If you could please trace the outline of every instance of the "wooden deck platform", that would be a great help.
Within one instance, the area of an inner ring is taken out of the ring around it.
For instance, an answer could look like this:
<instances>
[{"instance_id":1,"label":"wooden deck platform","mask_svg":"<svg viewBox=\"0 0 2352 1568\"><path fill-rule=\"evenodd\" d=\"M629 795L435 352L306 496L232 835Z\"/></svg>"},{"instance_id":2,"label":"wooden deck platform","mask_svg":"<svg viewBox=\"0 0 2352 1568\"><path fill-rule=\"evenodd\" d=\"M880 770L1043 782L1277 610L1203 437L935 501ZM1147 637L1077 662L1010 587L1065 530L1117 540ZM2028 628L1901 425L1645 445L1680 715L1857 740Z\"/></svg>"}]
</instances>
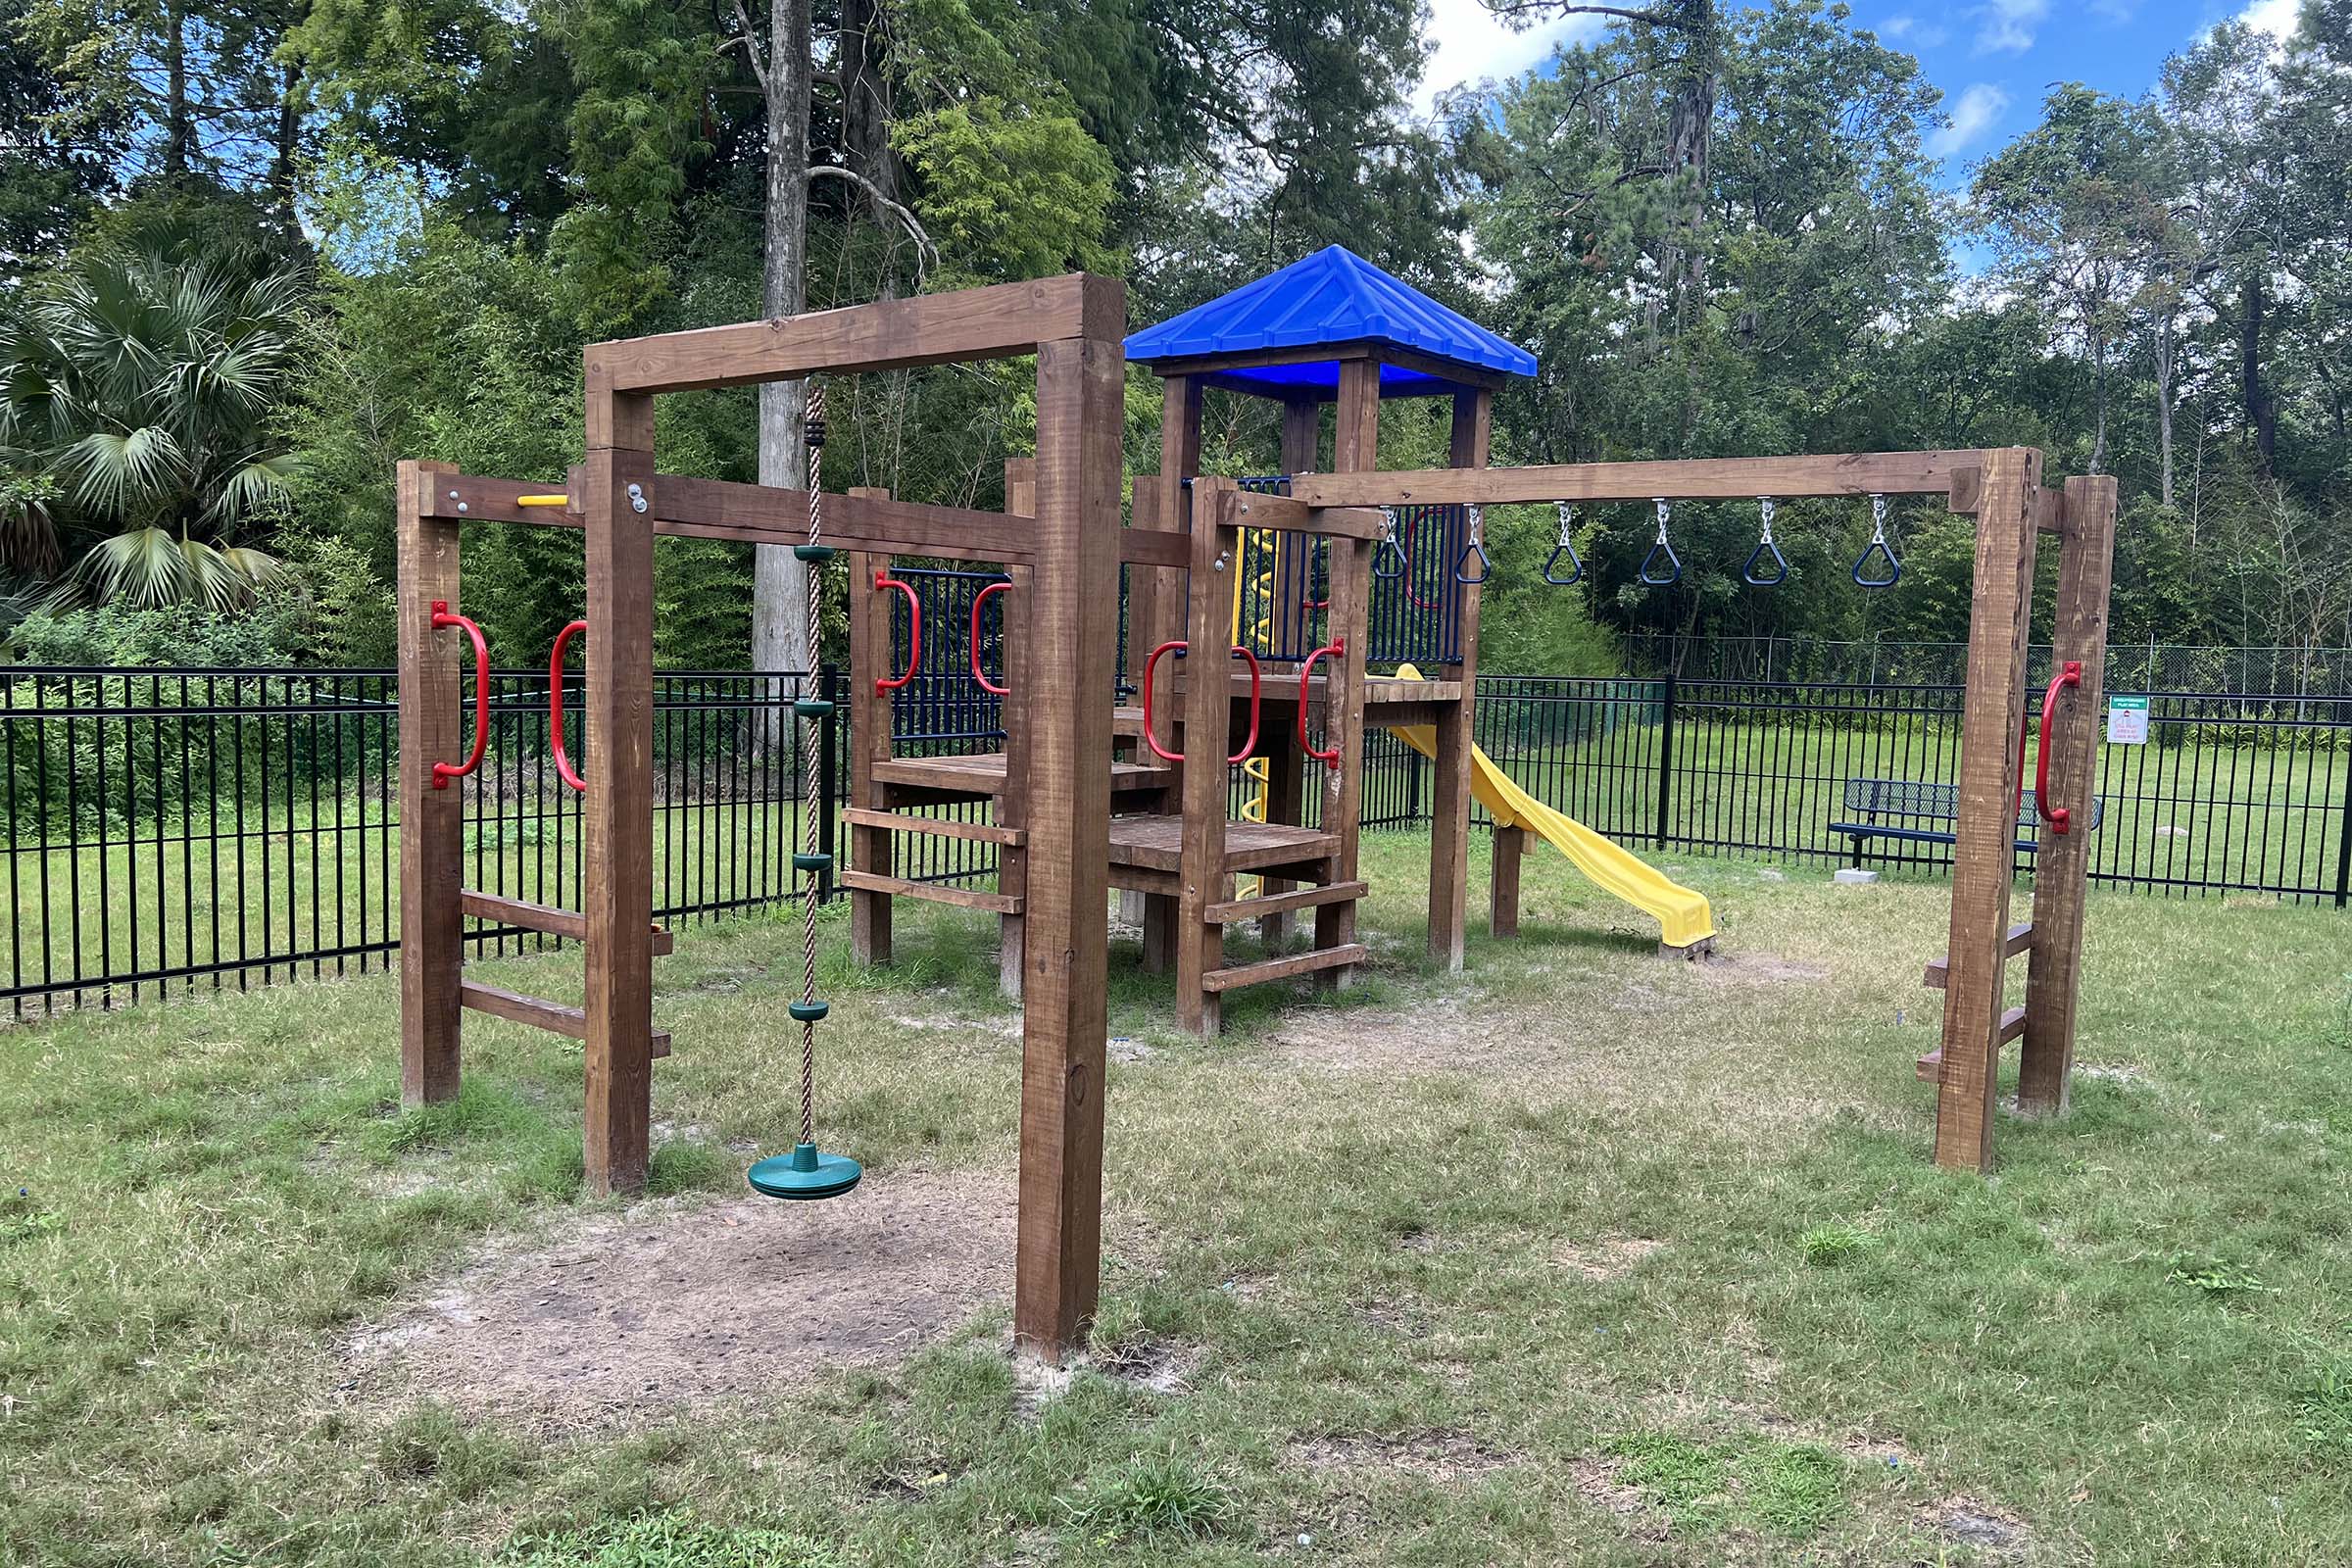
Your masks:
<instances>
[{"instance_id":1,"label":"wooden deck platform","mask_svg":"<svg viewBox=\"0 0 2352 1568\"><path fill-rule=\"evenodd\" d=\"M871 775L877 783L952 796L986 797L1003 792L1006 770L1005 756L1002 751L950 756L894 758L872 763ZM1173 781L1173 768L1154 762L1110 761L1109 765L1113 792L1162 788Z\"/></svg>"},{"instance_id":2,"label":"wooden deck platform","mask_svg":"<svg viewBox=\"0 0 2352 1568\"><path fill-rule=\"evenodd\" d=\"M1226 827L1224 870L1237 871L1318 860L1337 852L1339 835L1285 824L1232 821ZM1183 818L1174 815L1114 817L1110 824L1109 858L1113 865L1134 866L1173 873L1181 870Z\"/></svg>"}]
</instances>

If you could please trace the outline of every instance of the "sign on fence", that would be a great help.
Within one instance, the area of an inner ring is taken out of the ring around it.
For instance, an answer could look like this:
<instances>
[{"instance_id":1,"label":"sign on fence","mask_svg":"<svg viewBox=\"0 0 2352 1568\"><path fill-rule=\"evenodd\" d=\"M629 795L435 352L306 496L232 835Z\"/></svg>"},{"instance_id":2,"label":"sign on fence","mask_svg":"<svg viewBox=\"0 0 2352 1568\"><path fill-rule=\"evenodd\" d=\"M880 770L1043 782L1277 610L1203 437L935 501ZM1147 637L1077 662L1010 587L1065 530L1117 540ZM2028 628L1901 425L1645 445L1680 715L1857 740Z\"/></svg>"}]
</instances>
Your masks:
<instances>
[{"instance_id":1,"label":"sign on fence","mask_svg":"<svg viewBox=\"0 0 2352 1568\"><path fill-rule=\"evenodd\" d=\"M2148 741L2150 698L2142 696L2109 696L2106 739L2110 744L2144 745Z\"/></svg>"}]
</instances>

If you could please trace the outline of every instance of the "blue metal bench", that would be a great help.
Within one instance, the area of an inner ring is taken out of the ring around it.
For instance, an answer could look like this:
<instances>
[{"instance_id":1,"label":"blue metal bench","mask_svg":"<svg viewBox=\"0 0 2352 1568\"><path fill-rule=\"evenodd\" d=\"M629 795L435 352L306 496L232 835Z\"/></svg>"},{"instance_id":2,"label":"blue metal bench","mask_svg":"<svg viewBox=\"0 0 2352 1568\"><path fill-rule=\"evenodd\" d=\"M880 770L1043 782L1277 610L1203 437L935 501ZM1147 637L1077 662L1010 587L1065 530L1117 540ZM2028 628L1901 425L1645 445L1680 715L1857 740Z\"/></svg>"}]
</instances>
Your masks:
<instances>
[{"instance_id":1,"label":"blue metal bench","mask_svg":"<svg viewBox=\"0 0 2352 1568\"><path fill-rule=\"evenodd\" d=\"M1905 780L1848 778L1843 788L1843 809L1850 819L1831 822L1830 831L1852 839L1853 864L1861 865L1866 843L1874 838L1945 845L1956 844L1956 834L1951 829L1920 825L1939 822L1957 824L1958 793L1957 785ZM2014 850L2027 855L2038 852L2038 837L2027 837L2023 830L2038 828L2035 791L2025 790L2021 800ZM2096 830L2103 817L2103 799L2092 797L2088 830Z\"/></svg>"}]
</instances>

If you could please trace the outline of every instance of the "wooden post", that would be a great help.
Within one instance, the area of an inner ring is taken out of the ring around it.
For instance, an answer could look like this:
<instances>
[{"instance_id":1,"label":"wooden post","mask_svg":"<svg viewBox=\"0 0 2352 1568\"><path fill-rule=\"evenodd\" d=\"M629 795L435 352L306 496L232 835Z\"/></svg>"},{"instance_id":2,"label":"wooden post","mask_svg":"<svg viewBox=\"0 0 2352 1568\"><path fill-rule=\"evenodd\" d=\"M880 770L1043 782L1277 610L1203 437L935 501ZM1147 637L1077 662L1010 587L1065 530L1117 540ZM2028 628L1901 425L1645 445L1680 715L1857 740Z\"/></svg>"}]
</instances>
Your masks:
<instances>
[{"instance_id":1,"label":"wooden post","mask_svg":"<svg viewBox=\"0 0 2352 1568\"><path fill-rule=\"evenodd\" d=\"M2033 1115L2061 1115L2068 1105L2080 981L2091 817L2103 710L2103 673L2118 500L2116 480L2110 476L2078 476L2065 481L2060 562L2053 632L2053 662L2080 661L2081 686L2062 695L2052 731L2042 739L2051 752L2049 806L2069 808L2072 828L2066 835L2042 831L2034 871L2034 893L2019 1085L2019 1109Z\"/></svg>"},{"instance_id":2,"label":"wooden post","mask_svg":"<svg viewBox=\"0 0 2352 1568\"><path fill-rule=\"evenodd\" d=\"M1464 967L1469 821L1471 816L1474 699L1482 588L1475 582L1458 586L1460 661L1444 672L1460 683L1460 700L1442 709L1436 723L1428 942L1430 955L1451 973ZM1479 389L1454 394L1448 466L1459 468L1484 468L1491 451L1492 391Z\"/></svg>"},{"instance_id":3,"label":"wooden post","mask_svg":"<svg viewBox=\"0 0 2352 1568\"><path fill-rule=\"evenodd\" d=\"M1298 826L1303 810L1303 760L1293 725L1274 722L1261 733L1260 752L1267 769L1266 821ZM1284 474L1309 472L1319 466L1321 403L1313 397L1294 397L1283 403L1280 461ZM1278 647L1312 646L1313 612L1302 606L1284 605ZM1278 912L1258 919L1259 936L1269 951L1278 951L1286 940L1291 916ZM1286 878L1263 878L1261 892L1272 896L1293 886ZM1307 535L1292 535L1294 547L1309 551L1331 547ZM1312 584L1311 561L1309 569L1300 575L1302 585Z\"/></svg>"},{"instance_id":4,"label":"wooden post","mask_svg":"<svg viewBox=\"0 0 2352 1568\"><path fill-rule=\"evenodd\" d=\"M1354 881L1358 875L1365 706L1365 673L1370 587L1371 542L1334 536L1330 541L1331 635L1346 644L1345 656L1327 664L1324 746L1340 750L1337 769L1321 768L1324 793L1320 822L1323 831L1341 835L1338 847L1326 862L1325 885ZM1348 945L1355 941L1357 904L1353 899L1317 907L1314 946L1319 950ZM1315 971L1318 990L1341 990L1352 985L1356 967L1350 964Z\"/></svg>"},{"instance_id":5,"label":"wooden post","mask_svg":"<svg viewBox=\"0 0 2352 1568\"><path fill-rule=\"evenodd\" d=\"M1029 772L1028 714L1032 699L1027 658L1031 635L1031 572L1015 566L1007 571L1013 585L998 598L1003 629L1003 671L999 679L1009 691L1000 702L1006 763L1004 789L994 805L996 821L1015 827L1026 821ZM1006 998L1019 1000L1023 985L1025 915L1000 915L1000 990ZM1014 515L1034 516L1036 503L1036 460L1020 457L1006 462L1006 511ZM999 892L1019 895L1026 891L1027 850L1021 846L999 847Z\"/></svg>"},{"instance_id":6,"label":"wooden post","mask_svg":"<svg viewBox=\"0 0 2352 1568\"><path fill-rule=\"evenodd\" d=\"M591 377L588 387L584 499L587 592L584 848L585 987L585 1169L588 1187L598 1196L642 1189L649 1159L652 1043L652 847L654 529L648 502L654 475L653 398L611 392Z\"/></svg>"},{"instance_id":7,"label":"wooden post","mask_svg":"<svg viewBox=\"0 0 2352 1568\"><path fill-rule=\"evenodd\" d=\"M1936 1163L1953 1168L1987 1169L1991 1163L1998 1055L2016 821L2016 745L2025 685L2039 490L2040 453L2024 448L1985 451L1978 486L1973 609L1966 677L1936 1148Z\"/></svg>"},{"instance_id":8,"label":"wooden post","mask_svg":"<svg viewBox=\"0 0 2352 1568\"><path fill-rule=\"evenodd\" d=\"M455 1099L460 1090L463 947L463 785L432 789L434 760L460 761L465 755L464 661L471 656L459 633L431 629L432 604L438 600L460 610L460 523L426 516L429 485L447 464L402 461L397 470L399 806L400 809L402 1099L409 1107Z\"/></svg>"},{"instance_id":9,"label":"wooden post","mask_svg":"<svg viewBox=\"0 0 2352 1568\"><path fill-rule=\"evenodd\" d=\"M1518 933L1522 863L1529 831L1522 827L1497 825L1493 831L1493 860L1491 876L1491 935L1496 938L1515 937Z\"/></svg>"},{"instance_id":10,"label":"wooden post","mask_svg":"<svg viewBox=\"0 0 2352 1568\"><path fill-rule=\"evenodd\" d=\"M1116 634L1124 357L1122 293L1102 335L1041 343L1037 363L1037 503L1027 678L1041 698L1028 706L1030 773L1018 1232L1013 1321L1016 1342L1032 1353L1056 1359L1082 1341L1096 1308L1100 1280L1102 1103L1106 1036L1106 906L1112 657Z\"/></svg>"},{"instance_id":11,"label":"wooden post","mask_svg":"<svg viewBox=\"0 0 2352 1568\"><path fill-rule=\"evenodd\" d=\"M891 712L888 697L875 689L876 676L890 664L890 622L888 599L871 589L875 570L888 567L888 559L859 551L845 554L850 664L844 695L851 748L848 801L860 808L882 808L884 792L874 779L874 766L890 758ZM886 965L892 960L894 904L890 893L854 887L850 892L852 956L862 966ZM894 875L895 841L887 829L854 825L848 831L848 864L854 869L881 876ZM849 494L887 496L888 491L857 486Z\"/></svg>"},{"instance_id":12,"label":"wooden post","mask_svg":"<svg viewBox=\"0 0 2352 1568\"><path fill-rule=\"evenodd\" d=\"M1238 492L1232 479L1199 479L1194 496L1184 703L1183 830L1175 927L1176 1004L1179 1027L1210 1037L1221 1029L1221 996L1203 990L1202 975L1222 966L1222 925L1205 919L1207 905L1227 898L1224 859L1228 808L1226 756L1231 744L1230 616L1225 591L1239 565L1239 530L1232 526Z\"/></svg>"},{"instance_id":13,"label":"wooden post","mask_svg":"<svg viewBox=\"0 0 2352 1568\"><path fill-rule=\"evenodd\" d=\"M1191 528L1193 515L1185 480L1199 472L1204 382L1194 376L1171 376L1163 384L1162 460L1149 521L1159 530L1181 532ZM1181 573L1153 568L1141 574L1151 588L1139 602L1131 599L1130 619L1133 630L1129 667L1139 681L1150 650L1166 640L1183 636L1190 615ZM1148 973L1165 973L1174 962L1178 937L1177 901L1170 896L1147 894L1144 906L1143 964ZM1162 660L1152 699L1160 745L1177 752L1178 705L1173 692L1174 661ZM1183 770L1180 766L1170 800L1183 800Z\"/></svg>"}]
</instances>

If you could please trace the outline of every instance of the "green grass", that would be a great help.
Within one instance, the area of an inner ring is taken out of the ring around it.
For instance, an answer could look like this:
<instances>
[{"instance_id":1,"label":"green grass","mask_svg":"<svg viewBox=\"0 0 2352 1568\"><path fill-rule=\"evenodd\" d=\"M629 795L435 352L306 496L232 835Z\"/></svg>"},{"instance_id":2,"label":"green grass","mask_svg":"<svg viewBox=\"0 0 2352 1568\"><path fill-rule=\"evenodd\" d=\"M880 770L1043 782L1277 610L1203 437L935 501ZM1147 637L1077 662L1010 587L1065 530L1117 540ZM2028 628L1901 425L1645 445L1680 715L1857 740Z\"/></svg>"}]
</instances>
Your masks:
<instances>
[{"instance_id":1,"label":"green grass","mask_svg":"<svg viewBox=\"0 0 2352 1568\"><path fill-rule=\"evenodd\" d=\"M1928 1163L1934 1093L1912 1075L1938 1012L1918 972L1943 947L1946 890L1913 883L1850 889L1711 857L1667 861L1714 900L1727 956L1709 967L1660 962L1646 925L1544 854L1528 860L1521 940L1472 939L1468 972L1446 978L1423 963L1425 840L1367 838L1369 983L1334 1000L1301 983L1235 995L1220 1041L1182 1038L1130 942L1113 945L1106 1149L1103 1360L1110 1369L1180 1349L1189 1369L1177 1393L1092 1371L1042 1402L1001 1353L1001 1310L897 1366L831 1373L749 1407L686 1408L619 1429L563 1432L467 1411L444 1389L362 1397L338 1348L490 1247L555 1245L617 1211L578 1197L581 1058L574 1043L469 1016L466 1094L424 1113L397 1107L396 985L383 976L180 1001L0 1031L0 1562L77 1568L156 1563L828 1568L851 1565L1367 1563L2312 1563L2351 1537L2352 1369L2343 916L2331 910L2093 894L2074 1110L2047 1124L2001 1118L1995 1177L1952 1176ZM1021 1076L986 919L902 905L897 968L856 971L841 913L827 915L824 1128L883 1188L904 1171L1006 1171ZM657 978L677 1054L656 1070L659 1191L628 1211L647 1223L740 1190L743 1147L788 1143L797 1064L781 1015L798 983L789 926L760 917L686 931ZM484 962L495 984L573 995L577 953ZM2020 1533L2004 1552L1937 1525L1955 1499Z\"/></svg>"}]
</instances>

